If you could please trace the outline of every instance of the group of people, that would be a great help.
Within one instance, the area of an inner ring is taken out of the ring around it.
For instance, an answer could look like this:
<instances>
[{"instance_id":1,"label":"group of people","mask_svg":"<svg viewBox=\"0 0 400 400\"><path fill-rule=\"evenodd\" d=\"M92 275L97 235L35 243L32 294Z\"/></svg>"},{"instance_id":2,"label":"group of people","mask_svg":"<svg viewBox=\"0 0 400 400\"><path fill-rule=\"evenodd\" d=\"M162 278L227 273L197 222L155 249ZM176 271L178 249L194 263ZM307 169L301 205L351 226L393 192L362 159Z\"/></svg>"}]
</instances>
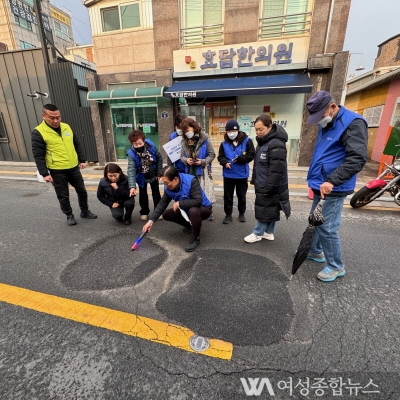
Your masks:
<instances>
[{"instance_id":1,"label":"group of people","mask_svg":"<svg viewBox=\"0 0 400 400\"><path fill-rule=\"evenodd\" d=\"M116 163L108 163L98 187L97 198L110 209L113 218L126 225L131 225L136 194L138 190L141 220L146 222L141 231L150 231L155 223L161 219L174 222L182 226L184 232L190 233L190 239L184 250L191 253L199 246L202 221L208 219L213 220L212 205L215 199L210 178L211 166L215 153L209 137L193 119L178 115L175 119L175 130L170 136L170 141L181 135L181 158L174 162L168 159L167 166L163 168L162 156L156 146L139 130L133 130L128 136L132 146L128 153L127 177ZM346 273L342 257L338 233L345 196L354 191L357 173L364 167L367 155L367 123L361 116L337 104L327 91L318 91L308 99L307 108L309 115L307 123L319 125L318 135L307 178L309 187L315 193L311 213L320 201L324 200L322 211L326 223L317 227L308 259L327 265L316 275L321 281L329 282ZM226 123L224 139L220 145L217 159L223 171L225 225L232 222L234 193L238 199L238 220L246 223L246 197L250 172L249 163L254 161L251 180L255 190L255 215L256 223L252 233L243 238L248 244L263 240L274 240L276 222L280 220L281 210L287 219L290 213L286 144L289 136L283 127L272 122L270 115L262 113L255 121L257 149L247 134L241 130L237 121L231 119ZM98 217L88 209L87 194L79 168L86 168L85 155L76 137L69 126L61 122L60 112L56 106L47 103L42 112L43 122L32 131L32 149L39 172L47 182L52 182L68 225L76 225L69 199L68 183L76 189L82 218L94 219ZM154 209L150 213L147 183L151 187ZM158 182L164 183L164 192L161 198ZM167 207L174 200L172 208Z\"/></svg>"}]
</instances>

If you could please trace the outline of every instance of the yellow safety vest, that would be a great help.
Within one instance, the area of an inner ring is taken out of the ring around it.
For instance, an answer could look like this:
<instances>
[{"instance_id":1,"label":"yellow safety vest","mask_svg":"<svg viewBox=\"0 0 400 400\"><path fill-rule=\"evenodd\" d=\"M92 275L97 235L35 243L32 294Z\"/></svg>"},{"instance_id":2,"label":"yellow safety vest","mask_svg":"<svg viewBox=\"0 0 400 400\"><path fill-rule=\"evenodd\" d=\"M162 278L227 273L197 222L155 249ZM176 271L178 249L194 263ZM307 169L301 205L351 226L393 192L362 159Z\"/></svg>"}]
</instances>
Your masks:
<instances>
[{"instance_id":1,"label":"yellow safety vest","mask_svg":"<svg viewBox=\"0 0 400 400\"><path fill-rule=\"evenodd\" d=\"M46 144L46 165L48 169L60 170L73 168L77 166L79 161L73 142L73 133L71 128L68 124L60 123L61 131L61 136L43 121L40 125L35 128L41 135Z\"/></svg>"}]
</instances>

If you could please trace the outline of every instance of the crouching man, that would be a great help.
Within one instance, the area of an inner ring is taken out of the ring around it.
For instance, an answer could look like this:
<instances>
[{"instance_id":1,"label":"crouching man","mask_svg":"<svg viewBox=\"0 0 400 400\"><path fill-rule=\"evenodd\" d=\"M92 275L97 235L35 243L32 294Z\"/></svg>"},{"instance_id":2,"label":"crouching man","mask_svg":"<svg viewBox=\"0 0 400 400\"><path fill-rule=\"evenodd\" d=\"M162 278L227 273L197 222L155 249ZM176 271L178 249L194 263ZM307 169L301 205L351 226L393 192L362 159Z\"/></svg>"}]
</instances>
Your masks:
<instances>
[{"instance_id":1,"label":"crouching man","mask_svg":"<svg viewBox=\"0 0 400 400\"><path fill-rule=\"evenodd\" d=\"M200 233L203 220L207 219L211 214L212 210L212 206L201 187L199 182L195 176L178 172L176 168L172 166L168 166L163 169L160 179L164 185L164 194L160 201L154 210L149 216L149 221L143 226L142 231L150 231L153 225L159 218L162 214L164 221L171 221L183 226L183 231L191 234L189 242L185 247L185 251L190 252L194 251L200 244ZM174 202L173 207L168 209L167 208L172 199ZM187 221L184 215L191 221Z\"/></svg>"}]
</instances>

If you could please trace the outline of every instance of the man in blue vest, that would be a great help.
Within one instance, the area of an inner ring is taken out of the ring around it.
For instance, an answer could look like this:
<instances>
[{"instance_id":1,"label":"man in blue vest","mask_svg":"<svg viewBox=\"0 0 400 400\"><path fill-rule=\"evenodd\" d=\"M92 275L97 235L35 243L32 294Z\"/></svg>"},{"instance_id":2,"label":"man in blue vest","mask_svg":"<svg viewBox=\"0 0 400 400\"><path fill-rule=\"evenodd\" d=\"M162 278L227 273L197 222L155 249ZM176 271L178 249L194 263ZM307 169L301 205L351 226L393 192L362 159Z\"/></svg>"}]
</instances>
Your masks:
<instances>
[{"instance_id":1,"label":"man in blue vest","mask_svg":"<svg viewBox=\"0 0 400 400\"><path fill-rule=\"evenodd\" d=\"M346 196L354 192L356 181L356 175L365 165L367 157L367 141L368 137L367 124L363 117L335 103L331 95L325 91L318 91L311 96L307 103L307 109L309 113L307 124L316 124L320 127L307 178L308 185L314 193L314 198L311 213L322 198L325 200L322 211L325 221L321 226L316 227L313 243L307 258L327 265L317 274L317 278L325 282L333 281L346 273L342 257L340 242L338 231L340 227L342 210Z\"/></svg>"},{"instance_id":2,"label":"man in blue vest","mask_svg":"<svg viewBox=\"0 0 400 400\"><path fill-rule=\"evenodd\" d=\"M198 180L195 176L178 172L176 168L172 166L167 166L162 171L162 175L160 178L164 185L164 193L160 201L154 210L149 216L149 221L143 226L142 231L150 231L153 225L159 218L162 214L164 221L171 221L183 226L183 232L187 233L191 232L189 244L185 247L185 251L190 252L194 251L200 245L200 233L203 220L207 219L211 215L212 209L212 205L202 189ZM173 207L168 209L167 208L172 199L174 202Z\"/></svg>"}]
</instances>

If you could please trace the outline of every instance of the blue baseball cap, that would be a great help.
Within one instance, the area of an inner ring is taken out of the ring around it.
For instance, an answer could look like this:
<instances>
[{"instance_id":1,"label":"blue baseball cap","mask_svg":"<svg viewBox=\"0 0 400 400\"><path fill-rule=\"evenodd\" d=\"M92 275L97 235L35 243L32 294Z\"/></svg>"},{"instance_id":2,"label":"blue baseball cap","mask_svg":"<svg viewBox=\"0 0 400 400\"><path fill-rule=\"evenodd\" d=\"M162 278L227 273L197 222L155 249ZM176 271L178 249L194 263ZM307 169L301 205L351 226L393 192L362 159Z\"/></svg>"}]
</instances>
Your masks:
<instances>
[{"instance_id":1,"label":"blue baseball cap","mask_svg":"<svg viewBox=\"0 0 400 400\"><path fill-rule=\"evenodd\" d=\"M309 116L307 120L307 124L313 124L319 122L323 117L324 111L326 107L333 99L331 95L326 91L321 90L315 93L311 96L307 102L306 106L309 113Z\"/></svg>"}]
</instances>

